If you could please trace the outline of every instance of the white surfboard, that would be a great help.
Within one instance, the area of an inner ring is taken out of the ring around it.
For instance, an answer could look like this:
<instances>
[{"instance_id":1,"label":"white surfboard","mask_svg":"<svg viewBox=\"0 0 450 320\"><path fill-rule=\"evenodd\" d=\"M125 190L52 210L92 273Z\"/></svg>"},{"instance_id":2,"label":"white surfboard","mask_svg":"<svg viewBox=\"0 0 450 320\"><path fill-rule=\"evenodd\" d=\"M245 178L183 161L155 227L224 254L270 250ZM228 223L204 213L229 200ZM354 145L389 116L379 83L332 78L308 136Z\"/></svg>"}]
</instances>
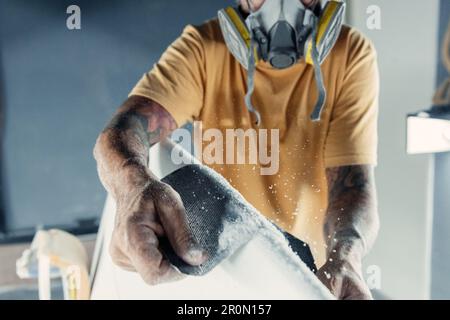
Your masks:
<instances>
[{"instance_id":1,"label":"white surfboard","mask_svg":"<svg viewBox=\"0 0 450 320\"><path fill-rule=\"evenodd\" d=\"M115 207L114 200L109 195L105 206L96 246L91 273L91 299L132 299L145 300L149 299L166 300L204 299L208 300L225 299L333 299L332 295L326 288L299 258L284 244L276 244L269 241L264 236L256 236L249 242L205 276L188 276L180 281L154 286L148 286L137 273L125 271L118 267L112 262L108 249L114 225ZM150 149L150 168L160 179L183 166L174 165L170 156L173 151L186 153L186 157L193 157L168 139ZM194 158L192 163L199 163Z\"/></svg>"}]
</instances>

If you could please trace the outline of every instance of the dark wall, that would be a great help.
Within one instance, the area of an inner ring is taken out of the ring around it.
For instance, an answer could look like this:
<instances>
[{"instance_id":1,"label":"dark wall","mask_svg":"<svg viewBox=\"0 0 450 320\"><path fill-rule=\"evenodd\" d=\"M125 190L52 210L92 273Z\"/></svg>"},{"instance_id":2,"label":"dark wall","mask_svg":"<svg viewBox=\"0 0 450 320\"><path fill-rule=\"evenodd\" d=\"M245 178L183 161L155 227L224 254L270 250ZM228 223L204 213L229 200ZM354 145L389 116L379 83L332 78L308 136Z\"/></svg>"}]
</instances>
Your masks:
<instances>
[{"instance_id":1,"label":"dark wall","mask_svg":"<svg viewBox=\"0 0 450 320\"><path fill-rule=\"evenodd\" d=\"M97 135L143 73L147 71L159 57L162 52L180 33L187 23L197 23L214 16L219 8L229 4L233 1L191 0L187 1L163 0L85 0L81 1L49 0L0 0L0 81L0 103L5 115L4 156L4 180L6 184L4 207L6 211L6 226L11 230L30 227L40 224L67 224L79 218L98 217L101 213L106 194L98 180L92 151ZM66 28L66 8L73 4L80 6L82 13L82 30L71 31Z\"/></svg>"},{"instance_id":2,"label":"dark wall","mask_svg":"<svg viewBox=\"0 0 450 320\"><path fill-rule=\"evenodd\" d=\"M431 291L433 299L450 299L450 278L449 274L450 270L450 153L442 153L435 156L435 174L434 197L433 237L432 264L432 289ZM439 33L440 44L442 43L450 20L450 1L446 0L441 0ZM450 76L447 70L442 63L441 55L439 53L438 73L437 86ZM441 53L441 47L438 52Z\"/></svg>"}]
</instances>

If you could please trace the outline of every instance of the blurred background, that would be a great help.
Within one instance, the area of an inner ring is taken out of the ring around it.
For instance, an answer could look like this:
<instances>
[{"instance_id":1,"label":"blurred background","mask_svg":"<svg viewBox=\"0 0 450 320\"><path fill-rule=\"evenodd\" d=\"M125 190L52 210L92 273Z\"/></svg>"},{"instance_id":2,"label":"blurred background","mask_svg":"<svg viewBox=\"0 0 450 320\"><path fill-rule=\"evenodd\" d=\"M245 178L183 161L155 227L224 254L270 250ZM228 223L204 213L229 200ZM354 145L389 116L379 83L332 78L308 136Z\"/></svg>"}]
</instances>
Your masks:
<instances>
[{"instance_id":1,"label":"blurred background","mask_svg":"<svg viewBox=\"0 0 450 320\"><path fill-rule=\"evenodd\" d=\"M0 128L1 134L0 175L0 298L38 298L33 282L22 282L15 275L15 262L23 249L27 247L37 229L60 228L79 235L91 252L106 197L106 193L98 180L92 151L97 135L143 73L150 69L164 50L180 33L186 24L197 24L216 15L217 10L231 4L234 0L193 0L187 1L165 0L83 0L77 1L53 0L0 0ZM377 244L366 260L365 270L379 267L381 284L380 292L385 298L408 299L450 298L450 153L411 155L406 154L406 115L430 107L437 87L449 76L440 59L440 47L449 23L450 4L448 0L428 0L425 7L423 0L348 0L347 23L359 29L374 42L378 52L381 77L379 164L376 172L382 228ZM81 8L81 30L68 30L66 26L66 8L73 3ZM381 29L369 30L367 23L373 4L380 9Z\"/></svg>"}]
</instances>

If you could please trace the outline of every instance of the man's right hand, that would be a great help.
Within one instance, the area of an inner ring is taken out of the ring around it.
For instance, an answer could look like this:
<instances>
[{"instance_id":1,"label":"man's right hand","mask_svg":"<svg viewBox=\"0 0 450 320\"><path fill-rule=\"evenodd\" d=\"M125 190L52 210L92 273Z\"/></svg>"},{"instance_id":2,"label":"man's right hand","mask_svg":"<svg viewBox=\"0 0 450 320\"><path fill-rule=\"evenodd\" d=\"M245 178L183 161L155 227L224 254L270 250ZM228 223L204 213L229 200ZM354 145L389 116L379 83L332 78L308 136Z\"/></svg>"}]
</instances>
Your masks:
<instances>
[{"instance_id":1,"label":"man's right hand","mask_svg":"<svg viewBox=\"0 0 450 320\"><path fill-rule=\"evenodd\" d=\"M159 238L167 236L176 254L187 263L193 265L198 265L204 262L206 258L205 252L199 247L191 233L187 223L185 210L181 199L178 193L168 185L151 178L143 188L136 188L117 201L117 209L115 227L110 247L110 254L115 264L129 271L137 271L147 284L153 285L163 282L178 280L182 275L162 254L159 247Z\"/></svg>"},{"instance_id":2,"label":"man's right hand","mask_svg":"<svg viewBox=\"0 0 450 320\"><path fill-rule=\"evenodd\" d=\"M177 255L187 263L193 265L198 265L206 261L206 255L198 245L190 232L186 218L185 210L180 197L170 186L159 181L148 169L148 156L150 146L160 141L178 127L175 120L160 104L143 97L131 96L121 107L97 140L94 152L100 178L104 186L116 201L117 207L115 226L110 247L110 252L114 262L125 269L138 272L147 283L152 285L178 279L181 275L162 254L159 247L159 238L167 237Z\"/></svg>"}]
</instances>

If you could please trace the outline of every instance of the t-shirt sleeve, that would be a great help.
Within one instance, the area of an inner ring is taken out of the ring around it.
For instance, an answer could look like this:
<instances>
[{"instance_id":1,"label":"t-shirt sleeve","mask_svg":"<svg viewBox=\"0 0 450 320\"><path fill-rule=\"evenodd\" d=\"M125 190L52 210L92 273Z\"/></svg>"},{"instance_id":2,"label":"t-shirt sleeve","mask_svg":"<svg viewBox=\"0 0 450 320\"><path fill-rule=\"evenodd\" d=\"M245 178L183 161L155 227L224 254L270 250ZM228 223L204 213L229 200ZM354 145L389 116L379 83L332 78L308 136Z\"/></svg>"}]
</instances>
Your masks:
<instances>
[{"instance_id":1,"label":"t-shirt sleeve","mask_svg":"<svg viewBox=\"0 0 450 320\"><path fill-rule=\"evenodd\" d=\"M376 51L371 42L355 31L350 36L346 67L340 90L336 99L331 116L330 123L325 145L325 154L324 158L326 167L331 167L351 165L377 165L377 145L378 141L377 132L378 109L379 99L379 76Z\"/></svg>"},{"instance_id":2,"label":"t-shirt sleeve","mask_svg":"<svg viewBox=\"0 0 450 320\"><path fill-rule=\"evenodd\" d=\"M146 97L158 103L166 109L172 116L180 127L186 123L192 121L199 116L203 105L205 74L204 51L204 44L200 34L193 26L187 26L180 37L173 43L168 48L161 57L159 61L153 66L152 70L146 73L132 90L129 96L136 95Z\"/></svg>"}]
</instances>

